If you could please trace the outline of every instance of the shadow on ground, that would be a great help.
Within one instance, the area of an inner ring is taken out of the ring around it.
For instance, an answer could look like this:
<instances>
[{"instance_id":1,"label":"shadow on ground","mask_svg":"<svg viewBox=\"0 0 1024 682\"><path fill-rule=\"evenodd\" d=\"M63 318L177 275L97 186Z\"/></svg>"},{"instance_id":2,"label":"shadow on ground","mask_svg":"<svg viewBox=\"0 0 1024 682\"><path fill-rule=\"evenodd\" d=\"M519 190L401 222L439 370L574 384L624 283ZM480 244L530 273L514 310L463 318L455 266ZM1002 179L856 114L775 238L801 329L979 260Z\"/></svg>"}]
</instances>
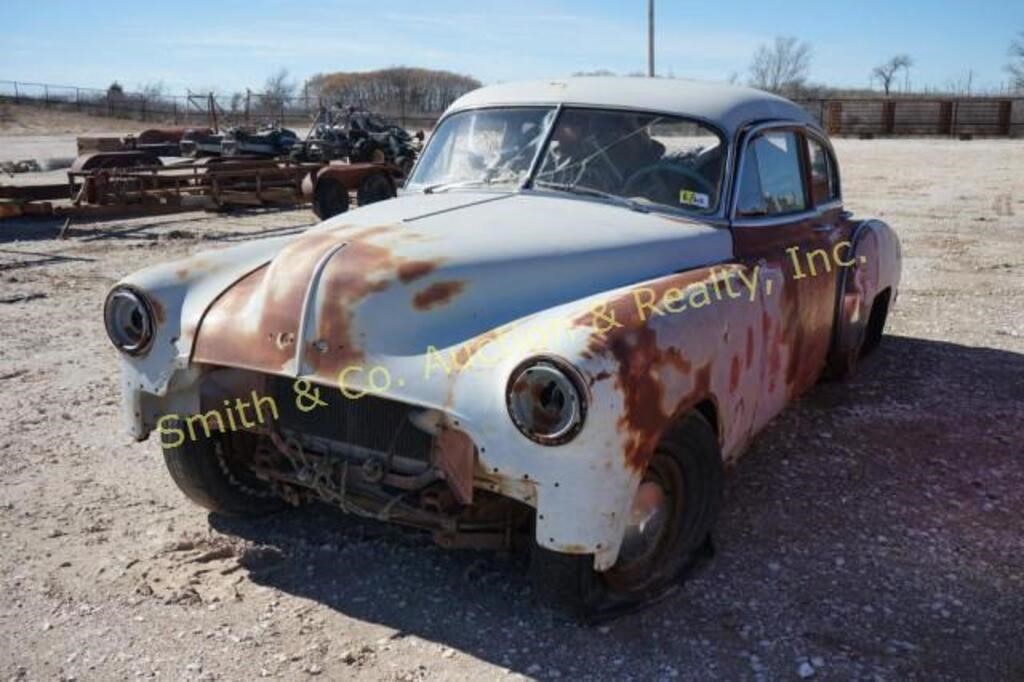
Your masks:
<instances>
[{"instance_id":1,"label":"shadow on ground","mask_svg":"<svg viewBox=\"0 0 1024 682\"><path fill-rule=\"evenodd\" d=\"M413 634L533 677L581 676L793 676L804 660L835 675L911 674L1024 677L1024 656L1020 652L1020 623L1024 621L1024 574L1019 522L1024 511L1024 432L1024 354L904 337L889 337L850 383L822 384L769 425L729 479L725 509L716 530L718 556L668 600L600 628L580 627L532 603L522 557L440 550L423 534L351 518L320 506L302 509L264 521L240 521L211 516L212 526L260 545L245 559L251 579L361 619L394 627L397 638Z\"/></svg>"}]
</instances>

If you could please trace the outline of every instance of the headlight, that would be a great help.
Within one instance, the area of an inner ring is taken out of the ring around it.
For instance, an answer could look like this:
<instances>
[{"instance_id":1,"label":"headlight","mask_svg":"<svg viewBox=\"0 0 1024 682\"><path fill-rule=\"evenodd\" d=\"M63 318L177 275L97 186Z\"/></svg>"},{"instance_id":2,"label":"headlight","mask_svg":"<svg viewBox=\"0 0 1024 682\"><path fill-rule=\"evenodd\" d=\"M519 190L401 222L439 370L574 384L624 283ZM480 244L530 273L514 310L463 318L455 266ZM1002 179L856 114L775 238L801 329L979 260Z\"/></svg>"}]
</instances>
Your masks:
<instances>
[{"instance_id":1,"label":"headlight","mask_svg":"<svg viewBox=\"0 0 1024 682\"><path fill-rule=\"evenodd\" d=\"M121 286L113 288L107 297L104 310L106 331L113 344L121 351L134 355L140 354L147 349L152 339L154 327L151 307L145 297L128 287Z\"/></svg>"},{"instance_id":2,"label":"headlight","mask_svg":"<svg viewBox=\"0 0 1024 682\"><path fill-rule=\"evenodd\" d=\"M546 445L556 445L571 440L581 428L586 414L586 401L581 382L575 370L566 363L552 358L535 358L523 363L512 372L507 389L507 404L510 415L517 428L530 439Z\"/></svg>"}]
</instances>

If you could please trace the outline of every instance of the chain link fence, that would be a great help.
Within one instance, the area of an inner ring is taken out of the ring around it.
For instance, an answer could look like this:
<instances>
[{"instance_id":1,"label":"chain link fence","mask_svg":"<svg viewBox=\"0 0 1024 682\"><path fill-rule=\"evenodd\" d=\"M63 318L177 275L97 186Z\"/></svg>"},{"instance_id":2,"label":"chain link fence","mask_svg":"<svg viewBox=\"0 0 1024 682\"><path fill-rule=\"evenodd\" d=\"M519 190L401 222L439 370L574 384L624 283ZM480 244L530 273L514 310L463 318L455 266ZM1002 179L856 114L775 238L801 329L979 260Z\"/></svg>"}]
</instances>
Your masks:
<instances>
[{"instance_id":1,"label":"chain link fence","mask_svg":"<svg viewBox=\"0 0 1024 682\"><path fill-rule=\"evenodd\" d=\"M247 91L226 95L192 92L181 95L172 95L159 92L128 92L114 86L106 90L74 86L0 80L0 103L27 104L58 110L79 112L91 115L151 122L155 124L188 127L202 127L257 126L263 124L278 124L289 127L302 128L311 124L323 103L315 97L301 95L284 97L280 95ZM406 114L383 111L378 113L407 128L431 128L441 113Z\"/></svg>"}]
</instances>

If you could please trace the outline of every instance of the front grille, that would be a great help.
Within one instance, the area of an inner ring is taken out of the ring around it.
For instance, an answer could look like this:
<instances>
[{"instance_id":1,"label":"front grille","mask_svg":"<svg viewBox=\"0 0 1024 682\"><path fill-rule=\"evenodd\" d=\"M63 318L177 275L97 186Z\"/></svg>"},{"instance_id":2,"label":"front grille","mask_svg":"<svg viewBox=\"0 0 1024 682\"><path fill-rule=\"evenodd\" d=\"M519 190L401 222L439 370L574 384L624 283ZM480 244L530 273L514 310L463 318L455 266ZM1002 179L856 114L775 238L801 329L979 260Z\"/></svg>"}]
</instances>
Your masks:
<instances>
[{"instance_id":1,"label":"front grille","mask_svg":"<svg viewBox=\"0 0 1024 682\"><path fill-rule=\"evenodd\" d=\"M408 418L411 413L422 409L377 396L367 395L358 399L347 399L339 390L320 387L320 397L329 405L317 407L308 412L301 411L296 404L296 394L293 388L294 380L281 377L268 377L268 392L274 399L280 413L280 427L308 435L353 445L383 453L388 453L429 463L433 437L415 426Z\"/></svg>"}]
</instances>

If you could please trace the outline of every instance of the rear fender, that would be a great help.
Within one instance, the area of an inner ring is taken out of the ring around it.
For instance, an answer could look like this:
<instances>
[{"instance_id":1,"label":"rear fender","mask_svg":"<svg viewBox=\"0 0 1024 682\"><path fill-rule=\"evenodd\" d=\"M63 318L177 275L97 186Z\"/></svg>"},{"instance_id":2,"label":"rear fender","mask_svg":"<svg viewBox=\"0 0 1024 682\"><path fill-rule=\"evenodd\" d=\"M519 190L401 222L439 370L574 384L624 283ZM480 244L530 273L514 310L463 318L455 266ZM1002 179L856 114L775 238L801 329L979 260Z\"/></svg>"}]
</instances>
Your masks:
<instances>
[{"instance_id":1,"label":"rear fender","mask_svg":"<svg viewBox=\"0 0 1024 682\"><path fill-rule=\"evenodd\" d=\"M877 296L888 288L892 293L890 300L894 304L900 279L901 267L901 254L899 241L894 231L881 220L867 220L858 224L853 230L849 255L844 257L849 266L841 269L840 280L837 292L836 318L834 328L832 354L834 358L841 358L858 353L865 336L872 306Z\"/></svg>"}]
</instances>

